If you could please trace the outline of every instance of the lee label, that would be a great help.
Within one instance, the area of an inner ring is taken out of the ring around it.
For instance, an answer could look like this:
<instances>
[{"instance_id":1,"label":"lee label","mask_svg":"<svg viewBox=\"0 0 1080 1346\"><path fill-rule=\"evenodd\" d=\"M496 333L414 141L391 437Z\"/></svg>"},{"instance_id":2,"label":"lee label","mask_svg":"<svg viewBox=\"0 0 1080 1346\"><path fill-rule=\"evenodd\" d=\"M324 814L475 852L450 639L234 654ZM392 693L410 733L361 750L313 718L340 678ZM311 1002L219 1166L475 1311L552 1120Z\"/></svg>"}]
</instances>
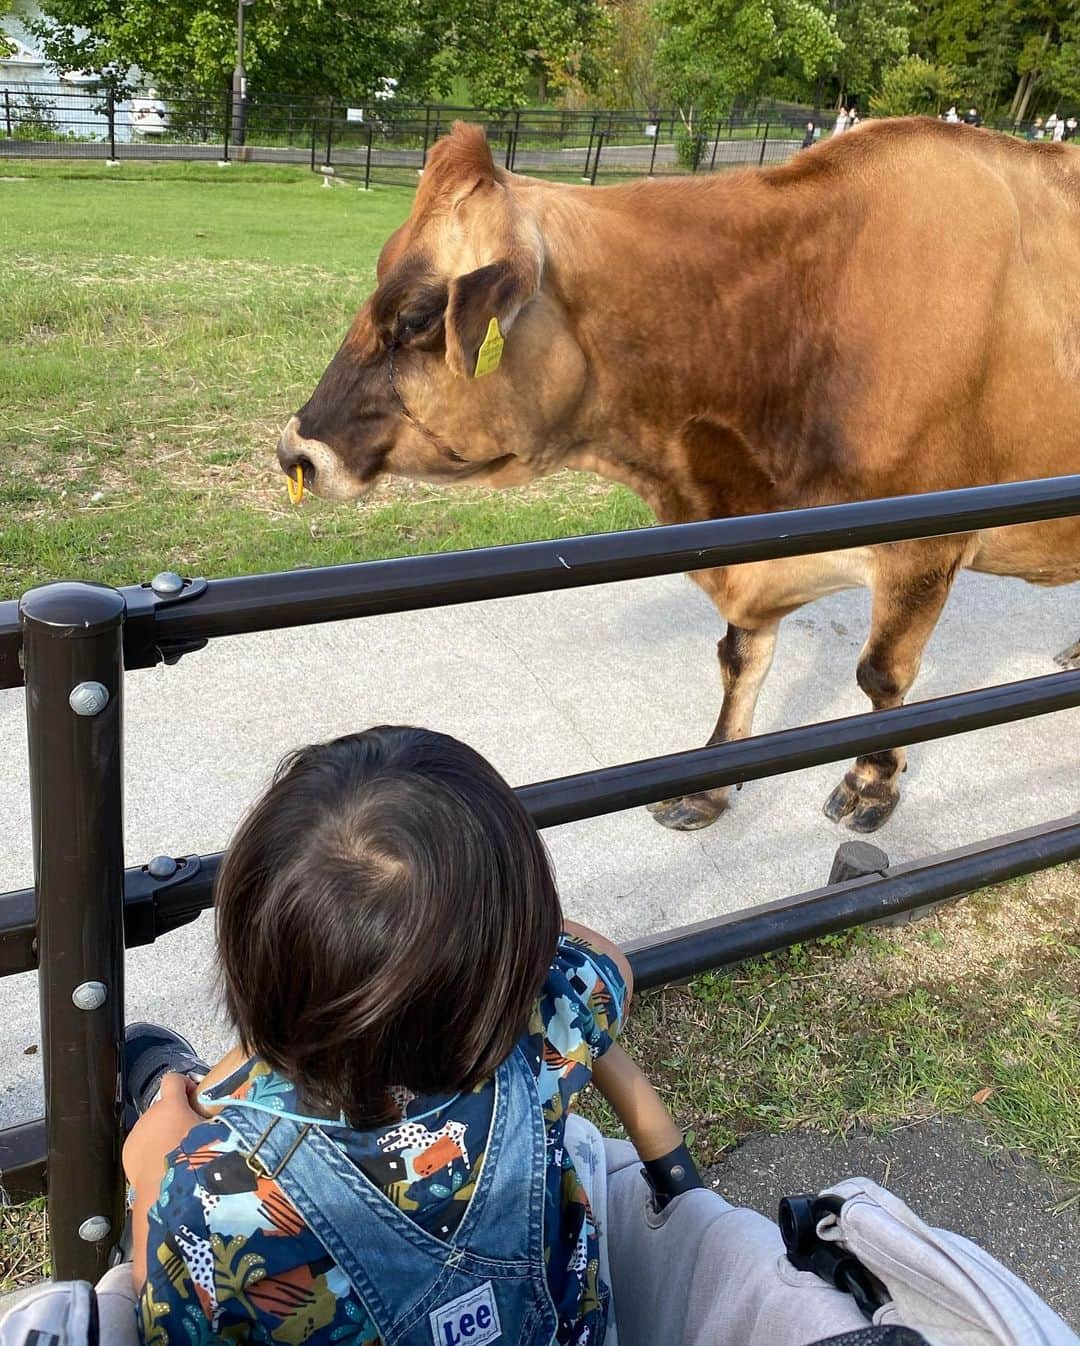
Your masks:
<instances>
[{"instance_id":1,"label":"lee label","mask_svg":"<svg viewBox=\"0 0 1080 1346\"><path fill-rule=\"evenodd\" d=\"M501 1337L501 1327L490 1281L432 1311L429 1316L434 1346L485 1346Z\"/></svg>"}]
</instances>

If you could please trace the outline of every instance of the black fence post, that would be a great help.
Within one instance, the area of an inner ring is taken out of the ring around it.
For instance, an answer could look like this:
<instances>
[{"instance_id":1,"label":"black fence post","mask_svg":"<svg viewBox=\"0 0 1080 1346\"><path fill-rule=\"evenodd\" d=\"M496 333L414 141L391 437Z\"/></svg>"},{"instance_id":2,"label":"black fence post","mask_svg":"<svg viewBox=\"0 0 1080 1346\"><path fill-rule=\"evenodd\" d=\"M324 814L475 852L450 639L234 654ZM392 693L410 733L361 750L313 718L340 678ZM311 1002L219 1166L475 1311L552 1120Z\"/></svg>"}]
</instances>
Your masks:
<instances>
[{"instance_id":1,"label":"black fence post","mask_svg":"<svg viewBox=\"0 0 1080 1346\"><path fill-rule=\"evenodd\" d=\"M597 131L599 114L593 114L587 151L586 159L583 172L583 178L588 179L590 175L590 167L593 149Z\"/></svg>"},{"instance_id":2,"label":"black fence post","mask_svg":"<svg viewBox=\"0 0 1080 1346\"><path fill-rule=\"evenodd\" d=\"M364 191L369 190L371 178L372 154L373 130L372 126L369 121L366 131L366 152L364 186Z\"/></svg>"},{"instance_id":3,"label":"black fence post","mask_svg":"<svg viewBox=\"0 0 1080 1346\"><path fill-rule=\"evenodd\" d=\"M12 138L13 132L10 98L10 91L5 88L4 95L6 133L8 138Z\"/></svg>"},{"instance_id":4,"label":"black fence post","mask_svg":"<svg viewBox=\"0 0 1080 1346\"><path fill-rule=\"evenodd\" d=\"M600 132L597 137L591 172L590 184L595 186L600 158L605 136L605 132Z\"/></svg>"},{"instance_id":5,"label":"black fence post","mask_svg":"<svg viewBox=\"0 0 1080 1346\"><path fill-rule=\"evenodd\" d=\"M430 130L430 118L431 110L429 105L425 109L425 123L424 127L421 169L425 168L429 144Z\"/></svg>"},{"instance_id":6,"label":"black fence post","mask_svg":"<svg viewBox=\"0 0 1080 1346\"><path fill-rule=\"evenodd\" d=\"M109 158L115 161L117 157L116 150L115 121L115 91L111 86L107 89L106 100L106 111L109 135Z\"/></svg>"},{"instance_id":7,"label":"black fence post","mask_svg":"<svg viewBox=\"0 0 1080 1346\"><path fill-rule=\"evenodd\" d=\"M654 124L654 133L652 139L652 146L648 176L653 176L658 144L660 137L660 124L658 119Z\"/></svg>"},{"instance_id":8,"label":"black fence post","mask_svg":"<svg viewBox=\"0 0 1080 1346\"><path fill-rule=\"evenodd\" d=\"M28 591L19 605L25 674L37 921L38 971L47 1126L52 1277L95 1281L106 1269L123 1227L121 1071L124 1021L124 881L122 809L123 596L116 590L97 584L59 583Z\"/></svg>"},{"instance_id":9,"label":"black fence post","mask_svg":"<svg viewBox=\"0 0 1080 1346\"><path fill-rule=\"evenodd\" d=\"M331 99L328 107L327 122L326 154L324 162L326 166L332 166L332 148L333 126L333 99Z\"/></svg>"},{"instance_id":10,"label":"black fence post","mask_svg":"<svg viewBox=\"0 0 1080 1346\"><path fill-rule=\"evenodd\" d=\"M229 132L233 109L233 100L231 91L226 93L225 104L225 113L223 123L223 148L222 161L226 163L229 162Z\"/></svg>"},{"instance_id":11,"label":"black fence post","mask_svg":"<svg viewBox=\"0 0 1080 1346\"><path fill-rule=\"evenodd\" d=\"M769 124L767 121L764 127L764 132L758 166L762 166L764 162L768 140Z\"/></svg>"},{"instance_id":12,"label":"black fence post","mask_svg":"<svg viewBox=\"0 0 1080 1346\"><path fill-rule=\"evenodd\" d=\"M310 156L310 167L312 172L316 171L317 137L317 129L318 119L315 105L311 105L311 133Z\"/></svg>"},{"instance_id":13,"label":"black fence post","mask_svg":"<svg viewBox=\"0 0 1080 1346\"><path fill-rule=\"evenodd\" d=\"M718 146L721 135L722 127L722 122L718 119L710 163L710 171L715 169L716 158L718 150Z\"/></svg>"}]
</instances>

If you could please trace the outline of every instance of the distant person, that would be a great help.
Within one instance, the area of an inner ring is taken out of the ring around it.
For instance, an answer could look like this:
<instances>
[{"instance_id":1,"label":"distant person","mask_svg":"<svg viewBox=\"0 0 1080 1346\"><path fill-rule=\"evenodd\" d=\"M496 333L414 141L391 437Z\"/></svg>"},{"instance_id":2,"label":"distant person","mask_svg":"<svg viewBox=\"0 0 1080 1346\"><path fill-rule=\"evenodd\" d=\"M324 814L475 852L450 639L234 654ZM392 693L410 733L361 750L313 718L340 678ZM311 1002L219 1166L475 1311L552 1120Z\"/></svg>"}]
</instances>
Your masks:
<instances>
[{"instance_id":1,"label":"distant person","mask_svg":"<svg viewBox=\"0 0 1080 1346\"><path fill-rule=\"evenodd\" d=\"M1055 111L1046 119L1045 128L1046 132L1052 139L1059 120Z\"/></svg>"},{"instance_id":2,"label":"distant person","mask_svg":"<svg viewBox=\"0 0 1080 1346\"><path fill-rule=\"evenodd\" d=\"M853 106L849 111L847 130L851 131L856 129L861 122L857 109Z\"/></svg>"},{"instance_id":3,"label":"distant person","mask_svg":"<svg viewBox=\"0 0 1080 1346\"><path fill-rule=\"evenodd\" d=\"M835 136L842 134L847 130L849 123L849 115L846 107L841 107L836 118L832 134Z\"/></svg>"},{"instance_id":4,"label":"distant person","mask_svg":"<svg viewBox=\"0 0 1080 1346\"><path fill-rule=\"evenodd\" d=\"M945 114L945 121L952 124L959 123L960 118L955 105L951 105Z\"/></svg>"},{"instance_id":5,"label":"distant person","mask_svg":"<svg viewBox=\"0 0 1080 1346\"><path fill-rule=\"evenodd\" d=\"M1077 128L1078 123L1076 117L1069 117L1065 124L1065 130L1063 136L1063 140L1068 141L1074 138Z\"/></svg>"},{"instance_id":6,"label":"distant person","mask_svg":"<svg viewBox=\"0 0 1080 1346\"><path fill-rule=\"evenodd\" d=\"M1033 140L1041 140L1045 138L1045 128L1042 118L1035 118L1029 138Z\"/></svg>"},{"instance_id":7,"label":"distant person","mask_svg":"<svg viewBox=\"0 0 1080 1346\"><path fill-rule=\"evenodd\" d=\"M804 136L799 149L806 149L812 147L815 141L816 124L812 121L806 123Z\"/></svg>"},{"instance_id":8,"label":"distant person","mask_svg":"<svg viewBox=\"0 0 1080 1346\"><path fill-rule=\"evenodd\" d=\"M1056 142L1061 142L1065 139L1066 125L1066 121L1062 118L1057 118L1053 128L1052 139Z\"/></svg>"},{"instance_id":9,"label":"distant person","mask_svg":"<svg viewBox=\"0 0 1080 1346\"><path fill-rule=\"evenodd\" d=\"M982 125L982 120L975 107L970 107L962 120L969 125L978 127Z\"/></svg>"}]
</instances>

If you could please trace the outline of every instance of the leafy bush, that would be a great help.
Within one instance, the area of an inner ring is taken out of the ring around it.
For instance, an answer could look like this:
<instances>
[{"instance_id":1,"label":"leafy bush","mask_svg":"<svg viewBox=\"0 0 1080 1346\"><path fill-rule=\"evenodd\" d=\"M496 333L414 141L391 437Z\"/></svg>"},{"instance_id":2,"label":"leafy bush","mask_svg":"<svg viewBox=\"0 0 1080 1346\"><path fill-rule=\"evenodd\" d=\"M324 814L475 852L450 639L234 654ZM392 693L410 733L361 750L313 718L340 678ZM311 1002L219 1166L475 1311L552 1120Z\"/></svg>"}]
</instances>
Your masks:
<instances>
[{"instance_id":1,"label":"leafy bush","mask_svg":"<svg viewBox=\"0 0 1080 1346\"><path fill-rule=\"evenodd\" d=\"M682 167L695 172L700 165L705 154L706 138L702 132L683 125L677 128L675 139L677 161Z\"/></svg>"},{"instance_id":2,"label":"leafy bush","mask_svg":"<svg viewBox=\"0 0 1080 1346\"><path fill-rule=\"evenodd\" d=\"M906 58L886 72L879 92L870 98L870 111L877 116L936 115L963 97L963 85L958 72L949 66L934 64L920 57L912 56Z\"/></svg>"}]
</instances>

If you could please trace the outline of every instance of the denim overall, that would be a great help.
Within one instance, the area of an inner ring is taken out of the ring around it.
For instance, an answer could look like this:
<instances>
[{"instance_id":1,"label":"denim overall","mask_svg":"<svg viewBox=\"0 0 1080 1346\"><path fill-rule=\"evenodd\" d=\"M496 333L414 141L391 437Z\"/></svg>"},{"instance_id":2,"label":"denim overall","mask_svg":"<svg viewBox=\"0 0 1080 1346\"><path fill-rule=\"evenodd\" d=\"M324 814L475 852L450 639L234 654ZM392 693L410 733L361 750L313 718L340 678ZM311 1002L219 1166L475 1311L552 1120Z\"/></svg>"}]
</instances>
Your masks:
<instances>
[{"instance_id":1,"label":"denim overall","mask_svg":"<svg viewBox=\"0 0 1080 1346\"><path fill-rule=\"evenodd\" d=\"M495 1341L511 1346L545 1346L554 1341L558 1321L547 1286L543 1234L547 1137L535 1077L519 1045L496 1072L493 1112L487 1146L465 1215L448 1241L434 1237L401 1211L352 1162L318 1125L265 1115L232 1102L217 1115L250 1147L247 1161L276 1181L355 1289L385 1346L484 1346Z\"/></svg>"}]
</instances>

